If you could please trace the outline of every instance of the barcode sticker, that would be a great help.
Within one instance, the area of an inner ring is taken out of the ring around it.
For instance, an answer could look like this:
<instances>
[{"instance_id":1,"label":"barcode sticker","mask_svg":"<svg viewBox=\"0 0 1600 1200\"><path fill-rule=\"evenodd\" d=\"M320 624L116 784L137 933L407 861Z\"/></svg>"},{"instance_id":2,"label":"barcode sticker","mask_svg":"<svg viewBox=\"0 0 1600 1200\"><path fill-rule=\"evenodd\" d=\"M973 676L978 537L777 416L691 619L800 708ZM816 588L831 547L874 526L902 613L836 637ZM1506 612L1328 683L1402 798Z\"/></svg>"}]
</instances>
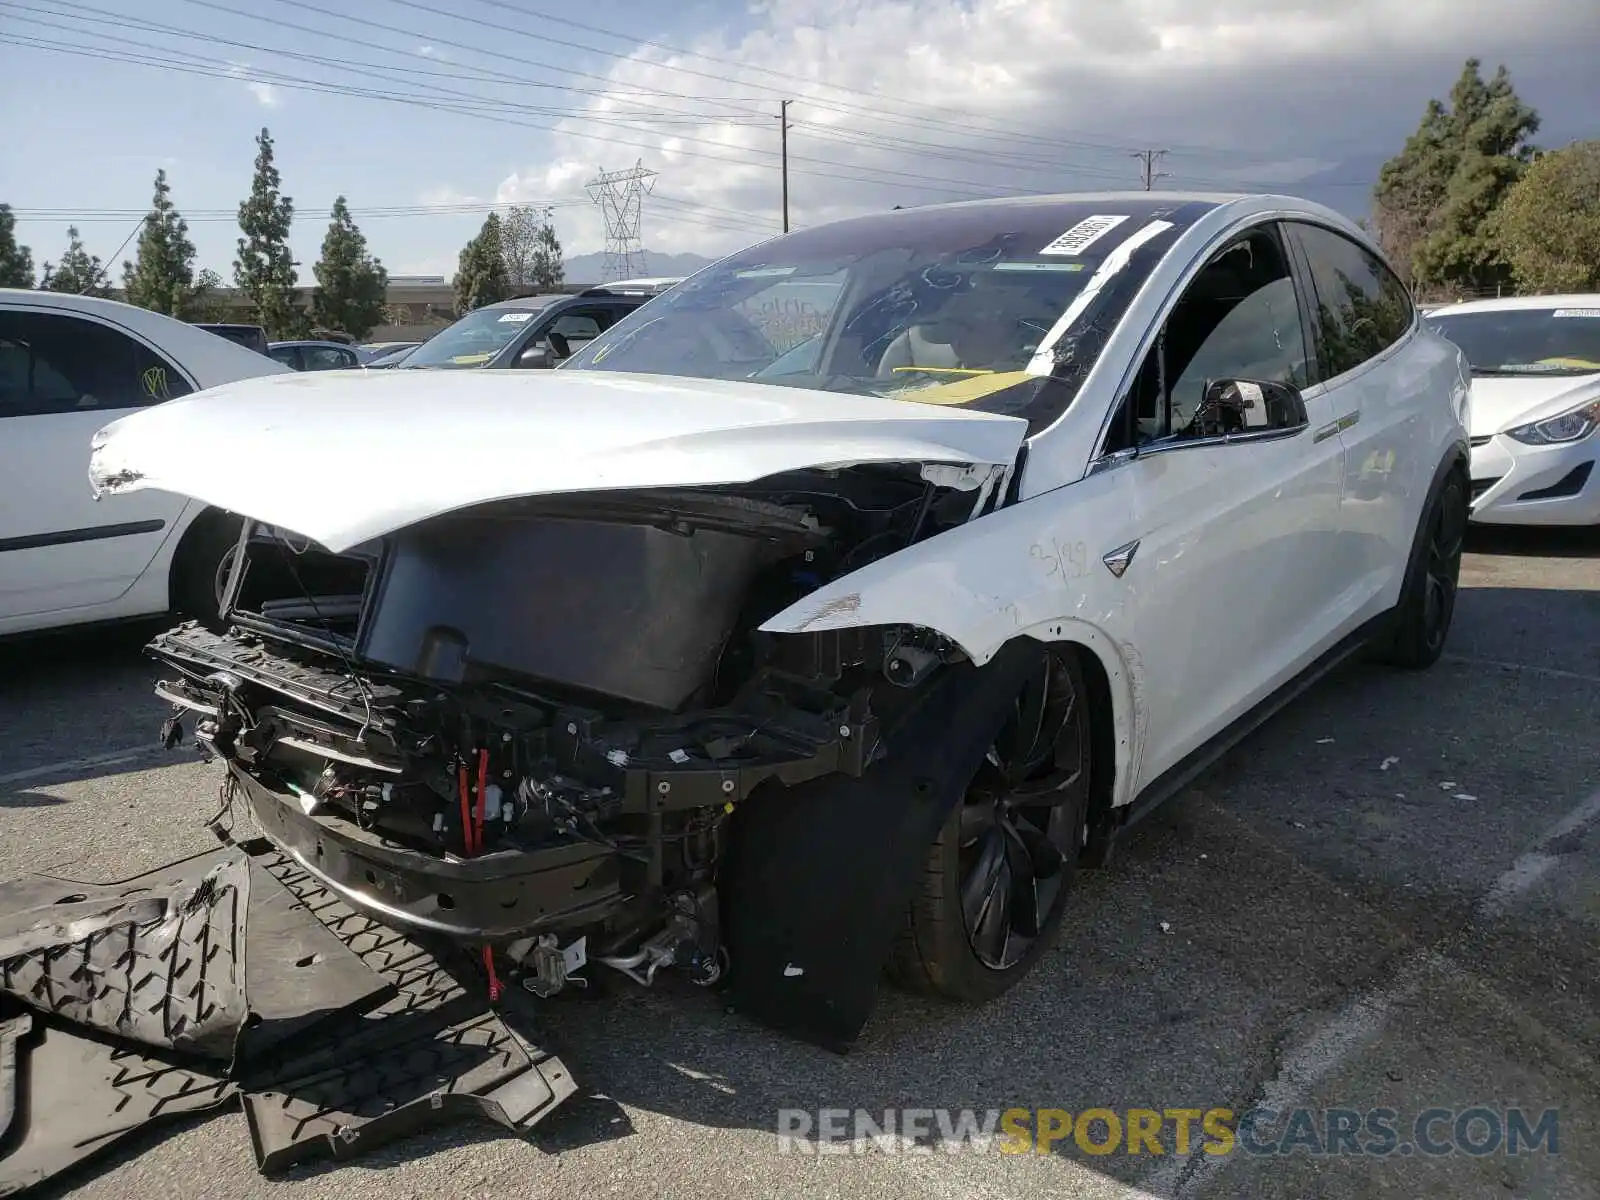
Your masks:
<instances>
[{"instance_id":1,"label":"barcode sticker","mask_svg":"<svg viewBox=\"0 0 1600 1200\"><path fill-rule=\"evenodd\" d=\"M1040 250L1040 254L1071 256L1080 254L1088 247L1108 232L1127 220L1129 216L1124 215L1097 215L1086 218L1062 234Z\"/></svg>"}]
</instances>

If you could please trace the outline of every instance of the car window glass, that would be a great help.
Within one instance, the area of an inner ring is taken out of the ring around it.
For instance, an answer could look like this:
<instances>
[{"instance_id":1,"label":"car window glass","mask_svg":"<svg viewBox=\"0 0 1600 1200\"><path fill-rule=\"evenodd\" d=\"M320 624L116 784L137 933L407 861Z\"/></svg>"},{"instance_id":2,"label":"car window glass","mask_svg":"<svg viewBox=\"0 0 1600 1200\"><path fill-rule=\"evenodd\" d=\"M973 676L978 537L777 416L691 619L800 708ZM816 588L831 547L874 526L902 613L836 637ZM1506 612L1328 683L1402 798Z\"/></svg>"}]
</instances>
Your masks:
<instances>
[{"instance_id":1,"label":"car window glass","mask_svg":"<svg viewBox=\"0 0 1600 1200\"><path fill-rule=\"evenodd\" d=\"M354 365L353 355L346 351L331 347L305 347L301 350L306 370L333 370L346 369Z\"/></svg>"},{"instance_id":2,"label":"car window glass","mask_svg":"<svg viewBox=\"0 0 1600 1200\"><path fill-rule=\"evenodd\" d=\"M296 370L301 369L300 351L298 347L290 346L269 347L268 354L274 360Z\"/></svg>"},{"instance_id":3,"label":"car window glass","mask_svg":"<svg viewBox=\"0 0 1600 1200\"><path fill-rule=\"evenodd\" d=\"M557 316L547 331L560 335L566 339L571 350L575 351L600 335L611 322L611 314L604 309L572 309Z\"/></svg>"},{"instance_id":4,"label":"car window glass","mask_svg":"<svg viewBox=\"0 0 1600 1200\"><path fill-rule=\"evenodd\" d=\"M847 278L847 272L839 272L799 281L781 280L742 299L732 308L751 324L780 356L823 332Z\"/></svg>"},{"instance_id":5,"label":"car window glass","mask_svg":"<svg viewBox=\"0 0 1600 1200\"><path fill-rule=\"evenodd\" d=\"M1319 226L1297 223L1294 228L1308 260L1316 295L1315 320L1322 362L1321 378L1332 378L1354 369L1377 355L1403 337L1413 322L1413 305L1408 289L1376 256L1349 238Z\"/></svg>"},{"instance_id":6,"label":"car window glass","mask_svg":"<svg viewBox=\"0 0 1600 1200\"><path fill-rule=\"evenodd\" d=\"M85 410L112 410L139 407L190 393L192 389L174 367L130 337L104 325L77 316L9 311L0 313L0 417L56 413Z\"/></svg>"},{"instance_id":7,"label":"car window glass","mask_svg":"<svg viewBox=\"0 0 1600 1200\"><path fill-rule=\"evenodd\" d=\"M1140 445L1193 439L1216 432L1203 402L1212 380L1235 379L1304 387L1312 374L1295 288L1282 242L1272 230L1257 228L1214 255L1174 304L1116 417L1106 448L1108 452ZM1243 414L1242 428L1270 428L1275 418L1264 409Z\"/></svg>"}]
</instances>

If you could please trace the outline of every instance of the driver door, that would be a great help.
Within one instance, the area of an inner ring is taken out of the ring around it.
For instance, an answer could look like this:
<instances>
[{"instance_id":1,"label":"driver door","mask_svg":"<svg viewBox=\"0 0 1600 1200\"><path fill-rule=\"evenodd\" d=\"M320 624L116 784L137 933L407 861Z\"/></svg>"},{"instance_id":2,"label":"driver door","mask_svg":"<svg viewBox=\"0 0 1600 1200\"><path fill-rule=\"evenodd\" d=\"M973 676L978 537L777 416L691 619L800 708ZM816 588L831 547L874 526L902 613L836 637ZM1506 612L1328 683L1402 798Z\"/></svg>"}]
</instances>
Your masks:
<instances>
[{"instance_id":1,"label":"driver door","mask_svg":"<svg viewBox=\"0 0 1600 1200\"><path fill-rule=\"evenodd\" d=\"M1239 233L1218 251L1170 306L1112 419L1092 475L1104 472L1114 504L1096 544L1137 547L1123 578L1143 650L1149 717L1138 786L1160 775L1293 678L1335 640L1334 602L1341 590L1335 575L1344 453L1339 439L1316 436L1331 419L1326 395L1306 397L1305 421L1259 415L1234 432L1220 436L1201 410L1209 381L1233 378L1305 386L1313 360L1300 283L1276 224L1265 224Z\"/></svg>"}]
</instances>

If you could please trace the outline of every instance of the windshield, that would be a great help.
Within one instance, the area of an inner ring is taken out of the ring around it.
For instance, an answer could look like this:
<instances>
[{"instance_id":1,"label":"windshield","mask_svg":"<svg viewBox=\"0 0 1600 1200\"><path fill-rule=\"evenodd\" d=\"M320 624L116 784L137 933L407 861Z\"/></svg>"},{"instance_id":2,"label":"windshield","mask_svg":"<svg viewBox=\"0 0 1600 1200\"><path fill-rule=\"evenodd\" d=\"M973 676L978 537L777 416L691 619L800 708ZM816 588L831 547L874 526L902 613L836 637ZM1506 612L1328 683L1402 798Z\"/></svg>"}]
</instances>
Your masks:
<instances>
[{"instance_id":1,"label":"windshield","mask_svg":"<svg viewBox=\"0 0 1600 1200\"><path fill-rule=\"evenodd\" d=\"M467 368L481 366L501 351L539 315L539 305L513 309L485 308L471 313L441 331L409 354L402 365L407 368Z\"/></svg>"},{"instance_id":2,"label":"windshield","mask_svg":"<svg viewBox=\"0 0 1600 1200\"><path fill-rule=\"evenodd\" d=\"M901 212L845 221L780 237L725 259L636 311L573 356L562 369L630 372L722 379L888 397L1024 415L1037 427L1063 412L1140 283L1186 226L1212 205L1145 198L1098 198L987 203Z\"/></svg>"},{"instance_id":3,"label":"windshield","mask_svg":"<svg viewBox=\"0 0 1600 1200\"><path fill-rule=\"evenodd\" d=\"M1445 310L1430 314L1425 318L1436 330L1461 347L1475 375L1573 375L1600 371L1600 298L1590 307L1493 310L1452 314Z\"/></svg>"}]
</instances>

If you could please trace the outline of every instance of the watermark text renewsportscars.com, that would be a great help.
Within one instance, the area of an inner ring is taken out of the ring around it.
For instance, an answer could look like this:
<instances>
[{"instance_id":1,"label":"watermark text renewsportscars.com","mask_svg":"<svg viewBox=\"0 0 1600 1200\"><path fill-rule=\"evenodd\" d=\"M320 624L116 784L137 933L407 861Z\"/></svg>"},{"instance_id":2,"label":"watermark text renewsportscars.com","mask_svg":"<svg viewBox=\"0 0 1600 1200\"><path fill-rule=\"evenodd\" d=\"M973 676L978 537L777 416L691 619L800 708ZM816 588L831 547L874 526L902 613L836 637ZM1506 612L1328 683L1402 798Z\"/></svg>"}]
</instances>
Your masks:
<instances>
[{"instance_id":1,"label":"watermark text renewsportscars.com","mask_svg":"<svg viewBox=\"0 0 1600 1200\"><path fill-rule=\"evenodd\" d=\"M1297 1108L1280 1112L1257 1107L1238 1114L1227 1108L1091 1109L1074 1112L1059 1108L959 1109L940 1108L779 1110L776 1129L781 1153L825 1154L898 1153L964 1153L1188 1156L1197 1150L1212 1155L1413 1156L1558 1154L1559 1150L1559 1111L1474 1105L1462 1108L1432 1107L1408 1113L1386 1108Z\"/></svg>"}]
</instances>

